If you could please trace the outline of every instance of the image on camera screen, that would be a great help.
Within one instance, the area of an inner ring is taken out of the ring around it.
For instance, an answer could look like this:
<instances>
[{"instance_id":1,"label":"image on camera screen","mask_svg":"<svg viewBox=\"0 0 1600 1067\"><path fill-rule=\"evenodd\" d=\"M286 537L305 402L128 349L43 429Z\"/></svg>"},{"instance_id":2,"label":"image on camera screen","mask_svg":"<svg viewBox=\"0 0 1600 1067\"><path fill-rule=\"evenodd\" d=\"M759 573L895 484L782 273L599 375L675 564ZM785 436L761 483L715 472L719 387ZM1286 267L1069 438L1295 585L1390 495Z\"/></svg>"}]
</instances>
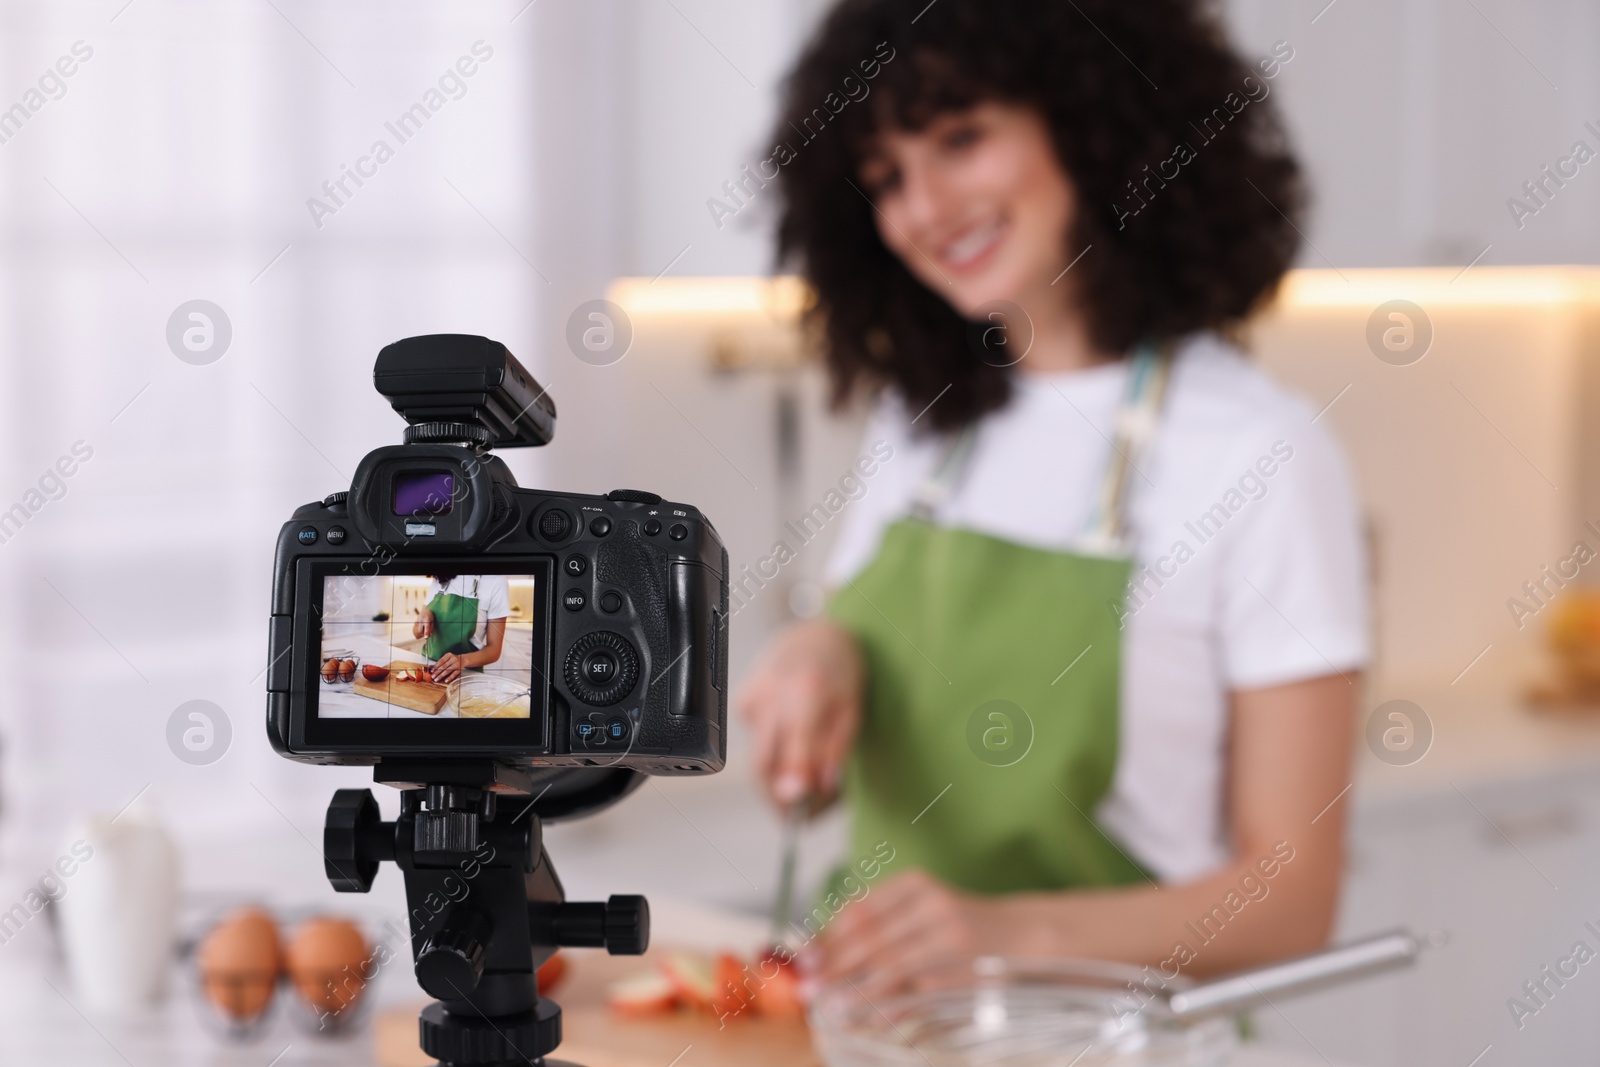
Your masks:
<instances>
[{"instance_id":1,"label":"image on camera screen","mask_svg":"<svg viewBox=\"0 0 1600 1067\"><path fill-rule=\"evenodd\" d=\"M317 714L322 719L530 719L536 596L541 594L533 574L327 575L323 580L321 653L318 659Z\"/></svg>"}]
</instances>

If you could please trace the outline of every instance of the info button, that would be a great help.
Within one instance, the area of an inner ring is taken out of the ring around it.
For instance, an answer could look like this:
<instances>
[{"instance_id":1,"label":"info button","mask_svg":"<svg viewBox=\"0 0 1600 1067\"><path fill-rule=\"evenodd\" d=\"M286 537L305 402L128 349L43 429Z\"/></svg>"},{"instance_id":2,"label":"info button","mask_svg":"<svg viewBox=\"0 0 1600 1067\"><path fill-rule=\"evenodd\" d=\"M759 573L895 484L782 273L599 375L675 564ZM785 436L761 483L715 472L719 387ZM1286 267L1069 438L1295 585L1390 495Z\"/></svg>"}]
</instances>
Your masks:
<instances>
[{"instance_id":1,"label":"info button","mask_svg":"<svg viewBox=\"0 0 1600 1067\"><path fill-rule=\"evenodd\" d=\"M563 595L563 605L569 611L575 612L581 610L587 603L585 593L577 589L570 589Z\"/></svg>"}]
</instances>

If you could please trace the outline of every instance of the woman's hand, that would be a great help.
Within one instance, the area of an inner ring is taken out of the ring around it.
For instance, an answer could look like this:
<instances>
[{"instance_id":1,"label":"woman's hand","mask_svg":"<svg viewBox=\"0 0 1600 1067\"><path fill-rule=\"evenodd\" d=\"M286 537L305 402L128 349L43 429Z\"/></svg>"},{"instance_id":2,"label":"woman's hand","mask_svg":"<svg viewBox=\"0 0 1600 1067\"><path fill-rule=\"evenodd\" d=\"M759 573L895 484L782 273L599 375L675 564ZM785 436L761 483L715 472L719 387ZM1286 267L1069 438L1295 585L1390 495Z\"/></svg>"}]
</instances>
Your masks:
<instances>
[{"instance_id":1,"label":"woman's hand","mask_svg":"<svg viewBox=\"0 0 1600 1067\"><path fill-rule=\"evenodd\" d=\"M817 939L800 954L800 963L809 980L825 983L849 978L867 998L915 987L917 978L935 964L1009 952L1010 927L1004 898L986 898L955 891L921 870L910 870L889 878L862 897L845 905Z\"/></svg>"},{"instance_id":2,"label":"woman's hand","mask_svg":"<svg viewBox=\"0 0 1600 1067\"><path fill-rule=\"evenodd\" d=\"M771 644L747 682L739 702L739 711L754 729L756 768L771 797L781 807L787 807L808 796L819 807L836 796L841 768L860 726L864 671L861 654L852 634L826 619L791 624Z\"/></svg>"},{"instance_id":3,"label":"woman's hand","mask_svg":"<svg viewBox=\"0 0 1600 1067\"><path fill-rule=\"evenodd\" d=\"M448 653L438 659L431 669L431 673L435 682L447 683L460 675L466 665L462 656L454 653Z\"/></svg>"}]
</instances>

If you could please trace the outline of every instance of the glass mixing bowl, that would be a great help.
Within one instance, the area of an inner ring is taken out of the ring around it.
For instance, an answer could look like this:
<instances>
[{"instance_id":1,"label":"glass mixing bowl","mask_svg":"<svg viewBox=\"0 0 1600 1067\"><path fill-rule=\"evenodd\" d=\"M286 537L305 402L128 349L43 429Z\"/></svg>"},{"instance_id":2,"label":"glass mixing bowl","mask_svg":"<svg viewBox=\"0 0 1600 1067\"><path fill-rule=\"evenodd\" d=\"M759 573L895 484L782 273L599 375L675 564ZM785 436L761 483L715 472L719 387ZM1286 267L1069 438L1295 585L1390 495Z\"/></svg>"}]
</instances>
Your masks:
<instances>
[{"instance_id":1,"label":"glass mixing bowl","mask_svg":"<svg viewBox=\"0 0 1600 1067\"><path fill-rule=\"evenodd\" d=\"M823 988L810 1006L811 1029L818 1054L827 1067L1154 1067L1218 1067L1229 1059L1238 1041L1232 1018L1180 1022L1163 1013L1164 998L1145 990L1159 988L1155 973L1128 966L1076 960L1028 960L987 957L919 974L919 991L869 999L848 981ZM1189 984L1179 979L1164 984L1168 993Z\"/></svg>"},{"instance_id":2,"label":"glass mixing bowl","mask_svg":"<svg viewBox=\"0 0 1600 1067\"><path fill-rule=\"evenodd\" d=\"M468 670L447 684L448 704L461 718L529 718L531 711L530 686L505 676Z\"/></svg>"}]
</instances>

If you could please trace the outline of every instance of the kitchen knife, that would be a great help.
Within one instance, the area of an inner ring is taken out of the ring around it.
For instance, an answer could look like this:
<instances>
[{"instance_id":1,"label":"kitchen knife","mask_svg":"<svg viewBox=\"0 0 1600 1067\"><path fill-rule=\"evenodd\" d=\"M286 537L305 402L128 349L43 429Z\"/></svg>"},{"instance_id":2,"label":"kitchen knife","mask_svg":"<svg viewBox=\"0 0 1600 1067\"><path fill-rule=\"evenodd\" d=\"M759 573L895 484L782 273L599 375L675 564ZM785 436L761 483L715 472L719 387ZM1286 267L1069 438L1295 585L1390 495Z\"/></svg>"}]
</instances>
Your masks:
<instances>
[{"instance_id":1,"label":"kitchen knife","mask_svg":"<svg viewBox=\"0 0 1600 1067\"><path fill-rule=\"evenodd\" d=\"M774 947L785 945L788 941L800 832L811 800L808 795L795 801L783 815L780 871L772 915L771 940Z\"/></svg>"}]
</instances>

